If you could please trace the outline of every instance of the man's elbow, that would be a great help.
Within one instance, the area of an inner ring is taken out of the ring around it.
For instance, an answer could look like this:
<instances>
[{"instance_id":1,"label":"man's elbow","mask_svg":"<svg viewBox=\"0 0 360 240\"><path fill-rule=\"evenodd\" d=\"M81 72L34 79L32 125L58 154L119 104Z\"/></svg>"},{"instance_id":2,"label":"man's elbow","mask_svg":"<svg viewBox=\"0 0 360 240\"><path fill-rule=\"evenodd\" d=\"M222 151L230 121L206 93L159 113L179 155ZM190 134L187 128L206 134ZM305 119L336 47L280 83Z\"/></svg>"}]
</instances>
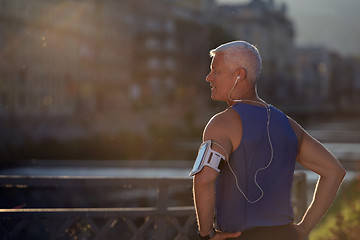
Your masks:
<instances>
[{"instance_id":1,"label":"man's elbow","mask_svg":"<svg viewBox=\"0 0 360 240\"><path fill-rule=\"evenodd\" d=\"M337 170L337 175L341 182L345 177L346 175L346 170L341 166L339 166L339 168Z\"/></svg>"},{"instance_id":2,"label":"man's elbow","mask_svg":"<svg viewBox=\"0 0 360 240\"><path fill-rule=\"evenodd\" d=\"M329 175L329 177L330 177L335 181L341 183L345 177L346 175L346 170L339 164L335 169L334 167Z\"/></svg>"}]
</instances>

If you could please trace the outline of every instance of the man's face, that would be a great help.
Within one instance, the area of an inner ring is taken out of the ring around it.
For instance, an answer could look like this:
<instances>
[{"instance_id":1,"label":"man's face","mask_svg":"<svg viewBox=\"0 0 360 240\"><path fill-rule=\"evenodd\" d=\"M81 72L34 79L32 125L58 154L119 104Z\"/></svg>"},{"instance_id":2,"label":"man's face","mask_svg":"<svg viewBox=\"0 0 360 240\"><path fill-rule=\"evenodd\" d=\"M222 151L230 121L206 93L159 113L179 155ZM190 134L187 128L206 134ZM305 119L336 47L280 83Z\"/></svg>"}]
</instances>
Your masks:
<instances>
[{"instance_id":1,"label":"man's face","mask_svg":"<svg viewBox=\"0 0 360 240\"><path fill-rule=\"evenodd\" d=\"M224 101L228 101L228 93L232 87L234 83L234 81L231 76L231 72L229 68L226 65L224 61L224 54L220 52L218 52L213 58L210 67L210 73L206 76L206 81L210 83L211 91L211 97L213 100Z\"/></svg>"}]
</instances>

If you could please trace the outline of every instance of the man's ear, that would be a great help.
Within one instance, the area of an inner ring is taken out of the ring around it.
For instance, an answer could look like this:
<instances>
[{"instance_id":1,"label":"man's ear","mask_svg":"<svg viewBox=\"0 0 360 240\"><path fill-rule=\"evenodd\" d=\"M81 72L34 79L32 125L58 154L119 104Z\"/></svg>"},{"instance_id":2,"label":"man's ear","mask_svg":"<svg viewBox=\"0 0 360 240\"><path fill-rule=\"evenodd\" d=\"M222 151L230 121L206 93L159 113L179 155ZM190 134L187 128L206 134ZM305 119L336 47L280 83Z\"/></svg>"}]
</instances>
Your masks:
<instances>
[{"instance_id":1,"label":"man's ear","mask_svg":"<svg viewBox=\"0 0 360 240\"><path fill-rule=\"evenodd\" d=\"M246 79L247 75L246 70L245 68L238 68L239 69L236 69L235 73L236 75L236 79L237 77L239 82L240 81L244 79Z\"/></svg>"}]
</instances>

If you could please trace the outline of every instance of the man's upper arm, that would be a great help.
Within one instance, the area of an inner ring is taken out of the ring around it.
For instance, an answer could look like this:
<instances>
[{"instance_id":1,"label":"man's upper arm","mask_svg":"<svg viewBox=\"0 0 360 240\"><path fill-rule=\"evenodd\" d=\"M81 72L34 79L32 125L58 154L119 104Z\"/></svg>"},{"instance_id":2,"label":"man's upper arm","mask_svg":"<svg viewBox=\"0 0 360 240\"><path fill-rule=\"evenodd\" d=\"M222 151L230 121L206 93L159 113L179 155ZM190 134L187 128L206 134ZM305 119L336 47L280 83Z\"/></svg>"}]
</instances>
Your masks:
<instances>
[{"instance_id":1,"label":"man's upper arm","mask_svg":"<svg viewBox=\"0 0 360 240\"><path fill-rule=\"evenodd\" d=\"M298 137L299 143L299 149L297 159L298 162L306 168L322 176L329 176L339 171L343 171L343 168L333 154L328 150L318 141L311 136L298 124L294 120L290 119L290 122L295 132Z\"/></svg>"},{"instance_id":2,"label":"man's upper arm","mask_svg":"<svg viewBox=\"0 0 360 240\"><path fill-rule=\"evenodd\" d=\"M225 156L227 158L229 157L232 150L232 146L230 140L226 134L224 127L226 124L225 120L222 115L218 114L211 119L207 125L204 130L203 137L203 141L211 140L217 143L217 144L212 144L211 148ZM201 181L207 182L211 182L215 181L219 173L210 167L205 166L200 172L195 175L195 179L202 179ZM217 146L218 143L221 147ZM226 150L226 152L223 151Z\"/></svg>"},{"instance_id":3,"label":"man's upper arm","mask_svg":"<svg viewBox=\"0 0 360 240\"><path fill-rule=\"evenodd\" d=\"M298 157L298 161L305 167L315 172L321 176L330 176L332 175L341 169L342 172L343 168L333 154L328 150L319 142L309 135L308 133L304 132L304 134Z\"/></svg>"},{"instance_id":4,"label":"man's upper arm","mask_svg":"<svg viewBox=\"0 0 360 240\"><path fill-rule=\"evenodd\" d=\"M211 119L207 125L204 130L203 139L203 141L210 140L211 140L217 143L212 145L212 149L222 154L228 158L230 155L232 151L232 144L230 139L227 133L228 131L228 127L227 129L228 123L227 124L228 119L224 115L223 113L215 116ZM220 148L217 144L221 144ZM226 152L223 151L225 150ZM227 158L226 161L228 160Z\"/></svg>"}]
</instances>

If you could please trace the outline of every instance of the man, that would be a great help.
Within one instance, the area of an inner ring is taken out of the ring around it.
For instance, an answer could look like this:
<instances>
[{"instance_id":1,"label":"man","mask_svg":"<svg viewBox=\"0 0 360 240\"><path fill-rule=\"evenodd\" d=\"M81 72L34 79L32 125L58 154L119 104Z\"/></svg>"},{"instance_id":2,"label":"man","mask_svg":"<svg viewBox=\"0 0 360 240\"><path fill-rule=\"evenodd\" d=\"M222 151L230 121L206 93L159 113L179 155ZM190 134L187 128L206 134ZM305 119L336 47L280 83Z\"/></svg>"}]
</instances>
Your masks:
<instances>
[{"instance_id":1,"label":"man","mask_svg":"<svg viewBox=\"0 0 360 240\"><path fill-rule=\"evenodd\" d=\"M211 239L216 240L233 238L246 240L253 239L273 239L280 240L305 239L331 205L337 193L339 187L345 175L345 171L336 159L326 148L313 138L298 124L279 110L260 99L257 93L257 81L259 77L261 68L261 58L257 49L249 43L242 41L235 41L220 46L210 52L212 59L209 73L205 80L211 85L211 99L225 102L230 106L224 111L219 113L212 117L204 129L202 146L192 172L193 178L193 192L199 230L199 239ZM295 161L318 174L319 178L312 202L307 210L300 223L294 224L292 210L290 202L290 194Z\"/></svg>"}]
</instances>

